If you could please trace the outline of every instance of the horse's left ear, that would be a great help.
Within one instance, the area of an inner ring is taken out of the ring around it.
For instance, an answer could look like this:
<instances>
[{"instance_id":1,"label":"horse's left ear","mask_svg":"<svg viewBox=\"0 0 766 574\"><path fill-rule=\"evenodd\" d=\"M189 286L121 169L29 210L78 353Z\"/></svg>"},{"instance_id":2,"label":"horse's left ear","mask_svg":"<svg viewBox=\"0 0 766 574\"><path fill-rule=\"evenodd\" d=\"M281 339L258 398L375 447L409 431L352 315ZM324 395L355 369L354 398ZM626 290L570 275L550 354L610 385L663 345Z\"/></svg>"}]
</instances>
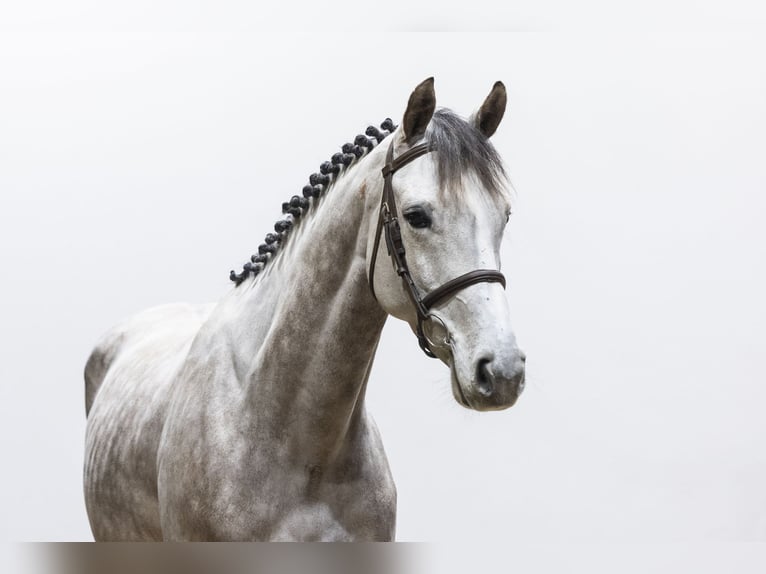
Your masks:
<instances>
[{"instance_id":1,"label":"horse's left ear","mask_svg":"<svg viewBox=\"0 0 766 574\"><path fill-rule=\"evenodd\" d=\"M497 81L481 107L471 118L472 124L488 138L494 134L502 119L504 114L507 102L507 95L505 86L502 82Z\"/></svg>"}]
</instances>

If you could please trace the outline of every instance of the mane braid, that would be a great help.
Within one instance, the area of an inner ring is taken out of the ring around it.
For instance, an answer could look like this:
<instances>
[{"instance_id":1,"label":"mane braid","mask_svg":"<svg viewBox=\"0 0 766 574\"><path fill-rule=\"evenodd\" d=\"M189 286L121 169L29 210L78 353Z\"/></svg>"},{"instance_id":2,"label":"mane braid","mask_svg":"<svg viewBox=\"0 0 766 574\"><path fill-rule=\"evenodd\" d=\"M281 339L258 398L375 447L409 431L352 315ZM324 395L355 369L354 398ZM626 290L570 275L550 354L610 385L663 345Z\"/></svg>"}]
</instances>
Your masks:
<instances>
[{"instance_id":1,"label":"mane braid","mask_svg":"<svg viewBox=\"0 0 766 574\"><path fill-rule=\"evenodd\" d=\"M258 246L258 253L251 256L250 260L244 264L240 274L231 269L229 277L237 287L252 274L255 278L275 255L288 238L290 231L308 211L317 206L321 198L329 189L334 181L349 167L375 147L394 131L397 127L389 117L380 124L380 129L370 125L363 134L357 135L353 143L346 143L341 147L341 152L333 154L330 160L322 163L319 168L319 172L310 175L308 184L303 187L302 196L294 195L286 202L282 203L282 212L286 217L276 222L274 226L275 233L269 233L265 236L264 243Z\"/></svg>"}]
</instances>

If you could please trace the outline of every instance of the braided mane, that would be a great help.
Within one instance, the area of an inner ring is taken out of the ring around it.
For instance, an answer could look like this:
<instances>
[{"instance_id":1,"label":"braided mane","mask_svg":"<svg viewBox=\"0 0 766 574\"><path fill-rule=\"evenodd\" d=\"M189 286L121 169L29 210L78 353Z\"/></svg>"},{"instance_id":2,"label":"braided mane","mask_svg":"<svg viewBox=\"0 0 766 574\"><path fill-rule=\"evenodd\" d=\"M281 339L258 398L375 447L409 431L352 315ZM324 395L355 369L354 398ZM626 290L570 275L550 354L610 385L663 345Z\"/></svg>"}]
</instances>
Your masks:
<instances>
[{"instance_id":1,"label":"braided mane","mask_svg":"<svg viewBox=\"0 0 766 574\"><path fill-rule=\"evenodd\" d=\"M293 195L288 202L282 203L282 212L287 216L274 224L274 232L267 233L263 242L258 248L258 253L251 256L250 260L244 264L241 272L230 271L229 278L238 286L251 275L257 276L275 255L286 240L290 231L308 211L317 206L321 198L343 171L365 155L397 128L390 118L386 118L380 125L381 130L372 125L367 128L364 134L357 135L353 143L345 143L340 152L333 154L330 160L322 163L319 168L319 172L310 175L308 184L303 187L301 196Z\"/></svg>"}]
</instances>

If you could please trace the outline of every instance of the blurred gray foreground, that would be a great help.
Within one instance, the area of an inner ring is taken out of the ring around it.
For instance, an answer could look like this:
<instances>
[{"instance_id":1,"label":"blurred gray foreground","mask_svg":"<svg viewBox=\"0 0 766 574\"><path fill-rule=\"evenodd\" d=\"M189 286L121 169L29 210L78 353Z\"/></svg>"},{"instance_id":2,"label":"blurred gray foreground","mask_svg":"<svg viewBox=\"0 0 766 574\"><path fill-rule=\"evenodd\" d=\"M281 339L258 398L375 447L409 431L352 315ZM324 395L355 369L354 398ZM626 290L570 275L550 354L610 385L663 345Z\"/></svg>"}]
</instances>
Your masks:
<instances>
[{"instance_id":1,"label":"blurred gray foreground","mask_svg":"<svg viewBox=\"0 0 766 574\"><path fill-rule=\"evenodd\" d=\"M205 573L228 574L251 573L278 574L344 574L348 573L381 574L407 574L422 571L417 560L424 545L411 543L380 544L266 543L51 543L45 544L24 544L22 551L23 574L126 574L130 573L153 574L200 574Z\"/></svg>"}]
</instances>

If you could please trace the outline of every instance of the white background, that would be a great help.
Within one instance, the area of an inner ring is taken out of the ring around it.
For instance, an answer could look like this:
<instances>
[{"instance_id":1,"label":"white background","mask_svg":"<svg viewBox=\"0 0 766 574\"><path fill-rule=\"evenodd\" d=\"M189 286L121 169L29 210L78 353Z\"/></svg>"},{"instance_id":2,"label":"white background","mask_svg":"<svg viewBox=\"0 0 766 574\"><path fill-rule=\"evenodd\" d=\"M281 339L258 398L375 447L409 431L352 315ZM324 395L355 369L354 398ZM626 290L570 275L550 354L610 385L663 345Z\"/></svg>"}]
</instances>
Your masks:
<instances>
[{"instance_id":1,"label":"white background","mask_svg":"<svg viewBox=\"0 0 766 574\"><path fill-rule=\"evenodd\" d=\"M493 141L505 159L517 194L503 255L517 335L528 357L528 390L510 411L486 414L463 411L450 396L447 369L422 355L405 325L389 321L367 395L387 448L399 493L398 539L475 543L705 544L766 541L766 369L763 365L766 232L766 30L763 16L741 3L657 3L617 9L610 3L543 2L502 8L478 1L465 6L388 4L375 12L353 4L257 7L254 3L134 2L124 8L82 2L8 4L0 17L0 190L2 487L0 530L6 540L90 540L81 489L84 418L82 368L96 337L124 316L160 302L215 300L229 289L228 270L241 266L279 215L279 207L341 144L389 115L398 123L412 87L433 74L439 103L468 116L500 78L509 88L509 109Z\"/></svg>"}]
</instances>

